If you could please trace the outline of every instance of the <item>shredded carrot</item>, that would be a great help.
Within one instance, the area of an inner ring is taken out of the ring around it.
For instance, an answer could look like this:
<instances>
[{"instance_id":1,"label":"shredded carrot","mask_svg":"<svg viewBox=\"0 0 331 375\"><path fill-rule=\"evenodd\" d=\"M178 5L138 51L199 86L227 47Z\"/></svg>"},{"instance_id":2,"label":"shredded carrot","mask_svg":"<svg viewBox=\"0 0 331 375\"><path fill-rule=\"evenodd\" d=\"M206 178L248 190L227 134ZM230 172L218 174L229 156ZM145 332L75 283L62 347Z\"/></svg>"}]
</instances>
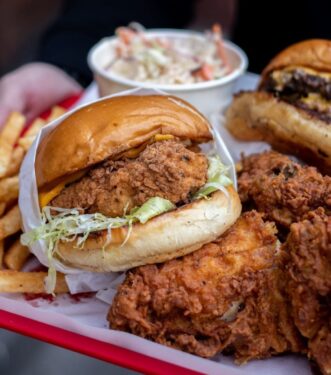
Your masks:
<instances>
[{"instance_id":1,"label":"shredded carrot","mask_svg":"<svg viewBox=\"0 0 331 375\"><path fill-rule=\"evenodd\" d=\"M213 67L206 63L204 63L201 68L199 72L200 77L204 80L208 81L213 79Z\"/></svg>"},{"instance_id":2,"label":"shredded carrot","mask_svg":"<svg viewBox=\"0 0 331 375\"><path fill-rule=\"evenodd\" d=\"M118 35L122 42L123 42L127 45L129 45L134 36L136 36L137 33L131 29L126 27L120 27L116 29L116 34Z\"/></svg>"},{"instance_id":3,"label":"shredded carrot","mask_svg":"<svg viewBox=\"0 0 331 375\"><path fill-rule=\"evenodd\" d=\"M220 25L218 24L214 24L212 28L212 32L213 32L216 44L218 54L220 59L223 61L226 68L228 74L232 69L230 65L226 54L224 45L223 40L222 29Z\"/></svg>"}]
</instances>

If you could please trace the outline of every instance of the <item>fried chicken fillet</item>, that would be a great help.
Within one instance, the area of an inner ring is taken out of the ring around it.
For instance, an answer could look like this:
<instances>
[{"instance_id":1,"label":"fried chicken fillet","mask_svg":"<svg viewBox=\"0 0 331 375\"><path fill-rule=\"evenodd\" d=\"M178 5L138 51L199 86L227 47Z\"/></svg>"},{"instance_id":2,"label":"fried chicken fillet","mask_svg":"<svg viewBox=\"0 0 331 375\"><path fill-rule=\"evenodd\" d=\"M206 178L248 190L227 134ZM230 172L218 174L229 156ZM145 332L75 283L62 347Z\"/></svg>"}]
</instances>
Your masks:
<instances>
[{"instance_id":1,"label":"fried chicken fillet","mask_svg":"<svg viewBox=\"0 0 331 375\"><path fill-rule=\"evenodd\" d=\"M287 289L291 303L293 319L301 334L308 339L308 356L315 360L324 374L331 374L331 216L326 214L321 207L317 211L309 212L303 221L293 224L290 229L290 233L284 246L284 249L288 255L288 261L286 265L286 269L289 280Z\"/></svg>"},{"instance_id":2,"label":"fried chicken fillet","mask_svg":"<svg viewBox=\"0 0 331 375\"><path fill-rule=\"evenodd\" d=\"M72 184L63 190L50 204L55 207L70 208L80 208L89 213L98 212L111 217L121 216L134 207L141 205L151 198L156 196L170 200L173 204L186 203L191 195L195 193L207 180L208 161L204 154L191 151L178 141L174 140L154 142L145 148L136 159L125 158L115 161L111 160L91 169L81 180Z\"/></svg>"},{"instance_id":3,"label":"fried chicken fillet","mask_svg":"<svg viewBox=\"0 0 331 375\"><path fill-rule=\"evenodd\" d=\"M331 177L321 175L315 167L303 166L293 161L286 156L273 151L257 154L242 158L242 164L238 179L238 191L245 208L254 208L265 214L267 219L273 221L288 229L291 223L299 221L306 213L319 207L324 207L327 212L331 212Z\"/></svg>"},{"instance_id":4,"label":"fried chicken fillet","mask_svg":"<svg viewBox=\"0 0 331 375\"><path fill-rule=\"evenodd\" d=\"M240 363L256 358L263 358L277 353L302 351L302 345L298 333L289 316L288 303L283 292L284 282L279 265L281 254L275 234L276 229L273 223L265 223L256 211L246 213L219 239L204 246L195 252L182 258L170 261L163 264L143 266L128 272L125 280L118 290L108 315L111 328L130 332L159 343L205 357L211 357L220 352L234 353L236 360Z\"/></svg>"}]
</instances>

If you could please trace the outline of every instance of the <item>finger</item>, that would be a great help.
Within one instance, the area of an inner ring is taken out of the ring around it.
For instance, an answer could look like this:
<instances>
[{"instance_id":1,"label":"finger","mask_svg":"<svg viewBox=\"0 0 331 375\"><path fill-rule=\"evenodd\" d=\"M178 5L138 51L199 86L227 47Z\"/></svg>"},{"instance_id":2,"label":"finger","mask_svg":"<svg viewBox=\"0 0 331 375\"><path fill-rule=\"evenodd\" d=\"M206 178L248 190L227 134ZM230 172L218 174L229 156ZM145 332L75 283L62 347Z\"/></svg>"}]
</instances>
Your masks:
<instances>
[{"instance_id":1,"label":"finger","mask_svg":"<svg viewBox=\"0 0 331 375\"><path fill-rule=\"evenodd\" d=\"M0 127L1 129L4 125L10 113L10 109L6 107L0 107Z\"/></svg>"}]
</instances>

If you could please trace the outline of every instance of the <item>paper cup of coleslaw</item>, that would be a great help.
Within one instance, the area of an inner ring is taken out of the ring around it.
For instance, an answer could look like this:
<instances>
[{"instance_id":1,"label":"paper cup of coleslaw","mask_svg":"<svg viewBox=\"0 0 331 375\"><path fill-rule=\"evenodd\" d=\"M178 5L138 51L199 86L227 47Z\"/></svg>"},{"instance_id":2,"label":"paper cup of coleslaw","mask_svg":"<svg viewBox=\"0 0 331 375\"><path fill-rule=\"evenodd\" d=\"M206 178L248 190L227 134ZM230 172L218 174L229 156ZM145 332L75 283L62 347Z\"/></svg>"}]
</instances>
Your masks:
<instances>
[{"instance_id":1,"label":"paper cup of coleslaw","mask_svg":"<svg viewBox=\"0 0 331 375\"><path fill-rule=\"evenodd\" d=\"M216 77L208 80L194 81L188 73L192 66L188 64L184 66L171 66L171 62L163 61L155 49L146 58L145 64L150 64L151 60L158 59L159 63L163 64L165 72L154 74L153 79L147 78L141 71L141 66L135 67L134 55L130 57L128 66L124 66L120 74L113 68L115 63L118 68L118 44L120 39L116 36L103 39L92 48L88 55L88 63L94 74L95 80L98 86L100 97L137 87L158 89L177 96L189 102L200 110L204 115L209 116L225 107L231 99L234 86L238 78L245 72L248 62L246 55L239 47L228 41L223 41L223 47L229 69ZM204 34L192 31L182 30L163 29L161 30L149 30L144 32L144 37L150 40L156 39L173 41L179 53L185 54L191 47L193 56L198 59L199 49L207 41ZM194 45L199 43L200 47L194 50ZM141 62L141 53L137 61ZM211 56L206 57L210 60ZM132 66L134 71L130 70Z\"/></svg>"}]
</instances>

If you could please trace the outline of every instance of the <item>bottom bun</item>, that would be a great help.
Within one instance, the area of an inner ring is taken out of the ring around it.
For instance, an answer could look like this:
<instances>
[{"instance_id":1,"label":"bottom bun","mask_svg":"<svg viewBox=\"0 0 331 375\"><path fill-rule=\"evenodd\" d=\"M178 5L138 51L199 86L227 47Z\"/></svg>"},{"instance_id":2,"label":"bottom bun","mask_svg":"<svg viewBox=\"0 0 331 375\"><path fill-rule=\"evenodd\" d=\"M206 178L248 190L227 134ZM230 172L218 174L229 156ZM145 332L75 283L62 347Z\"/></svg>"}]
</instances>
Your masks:
<instances>
[{"instance_id":1,"label":"bottom bun","mask_svg":"<svg viewBox=\"0 0 331 375\"><path fill-rule=\"evenodd\" d=\"M58 244L57 256L65 264L82 269L96 272L121 271L142 265L163 262L189 253L196 250L206 243L214 240L224 232L234 223L241 213L241 203L237 193L233 187L228 187L228 197L221 191L214 192L209 199L200 199L177 209L156 217L144 224L134 224L128 239L124 242L128 232L127 227L113 229L111 233L111 241L105 246L107 235L106 231L96 234L91 234L82 247L77 247L74 242L62 242Z\"/></svg>"},{"instance_id":2,"label":"bottom bun","mask_svg":"<svg viewBox=\"0 0 331 375\"><path fill-rule=\"evenodd\" d=\"M264 92L243 92L236 95L226 114L226 126L233 135L238 139L247 141L262 140L268 142L277 150L295 155L307 162L315 165L321 170L326 173L331 173L331 125L321 120L307 111L294 106L274 97L272 94Z\"/></svg>"}]
</instances>

